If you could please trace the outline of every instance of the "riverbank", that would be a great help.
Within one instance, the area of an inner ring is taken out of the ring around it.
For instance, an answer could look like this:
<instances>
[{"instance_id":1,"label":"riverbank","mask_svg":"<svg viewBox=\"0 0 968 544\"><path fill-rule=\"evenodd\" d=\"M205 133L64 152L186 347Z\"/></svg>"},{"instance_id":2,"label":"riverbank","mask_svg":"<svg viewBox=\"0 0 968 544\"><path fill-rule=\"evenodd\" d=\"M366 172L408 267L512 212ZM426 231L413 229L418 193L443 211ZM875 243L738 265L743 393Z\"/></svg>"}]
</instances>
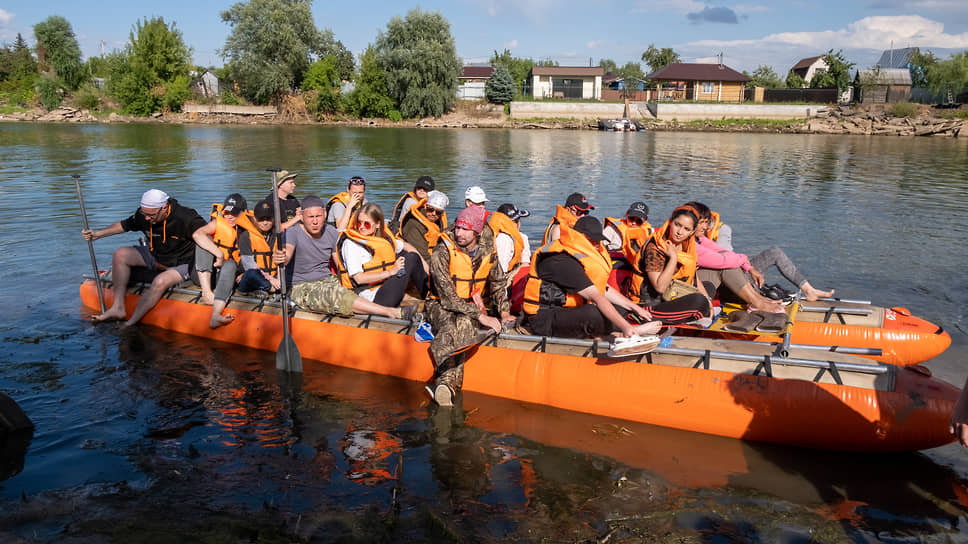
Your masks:
<instances>
[{"instance_id":1,"label":"riverbank","mask_svg":"<svg viewBox=\"0 0 968 544\"><path fill-rule=\"evenodd\" d=\"M218 112L156 113L149 117L130 116L114 113L104 115L65 106L49 112L35 108L29 111L0 114L0 121L21 122L86 123L138 123L246 125L307 125L369 127L553 129L578 130L598 130L597 119L553 118L510 119L501 106L476 103L459 103L457 110L437 118L412 119L395 122L385 119L348 119L337 117L318 122L304 114L259 112L255 114ZM968 125L968 107L940 110L924 105L912 104L907 116L892 115L890 108L883 105L865 106L861 105L824 107L813 117L806 119L777 120L773 119L713 119L684 122L676 119L668 120L642 118L637 120L646 130L659 131L782 133L803 134L831 134L958 137Z\"/></svg>"}]
</instances>

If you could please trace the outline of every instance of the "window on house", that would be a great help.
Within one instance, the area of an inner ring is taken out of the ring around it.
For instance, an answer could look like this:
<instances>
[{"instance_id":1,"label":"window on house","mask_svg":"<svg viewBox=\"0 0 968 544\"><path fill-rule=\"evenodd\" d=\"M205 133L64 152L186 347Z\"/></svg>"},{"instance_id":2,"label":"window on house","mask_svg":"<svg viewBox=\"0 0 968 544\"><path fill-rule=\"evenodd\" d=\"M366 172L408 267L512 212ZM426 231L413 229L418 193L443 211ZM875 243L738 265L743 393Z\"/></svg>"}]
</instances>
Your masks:
<instances>
[{"instance_id":1,"label":"window on house","mask_svg":"<svg viewBox=\"0 0 968 544\"><path fill-rule=\"evenodd\" d=\"M713 93L715 89L715 85L714 82L702 82L702 93L707 94Z\"/></svg>"}]
</instances>

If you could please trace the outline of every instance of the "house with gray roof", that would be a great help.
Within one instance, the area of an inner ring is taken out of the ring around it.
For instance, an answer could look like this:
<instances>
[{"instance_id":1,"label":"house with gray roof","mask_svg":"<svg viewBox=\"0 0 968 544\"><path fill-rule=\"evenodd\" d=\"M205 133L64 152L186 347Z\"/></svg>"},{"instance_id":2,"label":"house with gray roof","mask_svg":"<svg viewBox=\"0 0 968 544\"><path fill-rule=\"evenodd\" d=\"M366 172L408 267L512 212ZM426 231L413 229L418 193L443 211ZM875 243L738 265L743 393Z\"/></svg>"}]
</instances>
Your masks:
<instances>
[{"instance_id":1,"label":"house with gray roof","mask_svg":"<svg viewBox=\"0 0 968 544\"><path fill-rule=\"evenodd\" d=\"M877 67L867 70L858 70L854 83L855 88L860 90L859 101L866 104L877 104L897 102L910 100L912 82L909 70L905 68L886 68Z\"/></svg>"}]
</instances>

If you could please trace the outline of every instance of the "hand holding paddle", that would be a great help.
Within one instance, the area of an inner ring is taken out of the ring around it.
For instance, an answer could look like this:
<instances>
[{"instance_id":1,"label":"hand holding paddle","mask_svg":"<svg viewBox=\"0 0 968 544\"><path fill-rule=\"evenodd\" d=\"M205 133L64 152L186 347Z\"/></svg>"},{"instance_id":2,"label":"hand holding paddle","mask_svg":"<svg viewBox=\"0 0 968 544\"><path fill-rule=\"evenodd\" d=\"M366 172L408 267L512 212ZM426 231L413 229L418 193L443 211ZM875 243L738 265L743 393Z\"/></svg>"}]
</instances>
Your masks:
<instances>
[{"instance_id":1,"label":"hand holding paddle","mask_svg":"<svg viewBox=\"0 0 968 544\"><path fill-rule=\"evenodd\" d=\"M290 333L289 326L289 301L286 280L285 262L283 258L282 262L277 262L277 272L280 284L283 321L283 337L277 350L276 366L277 370L284 370L288 372L302 372L302 359L297 346ZM272 191L274 214L274 228L277 251L284 251L282 243L277 173L281 170L277 167L271 167L266 170L272 173Z\"/></svg>"}]
</instances>

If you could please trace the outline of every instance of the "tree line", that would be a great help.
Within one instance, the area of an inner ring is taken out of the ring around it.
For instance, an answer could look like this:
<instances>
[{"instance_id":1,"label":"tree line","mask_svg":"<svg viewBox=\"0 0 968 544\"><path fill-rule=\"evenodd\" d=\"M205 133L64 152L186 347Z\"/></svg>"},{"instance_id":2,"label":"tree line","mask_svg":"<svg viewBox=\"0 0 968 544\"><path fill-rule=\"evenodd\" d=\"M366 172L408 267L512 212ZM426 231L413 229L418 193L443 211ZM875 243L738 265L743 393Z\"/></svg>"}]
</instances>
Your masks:
<instances>
[{"instance_id":1,"label":"tree line","mask_svg":"<svg viewBox=\"0 0 968 544\"><path fill-rule=\"evenodd\" d=\"M221 69L208 68L219 78L222 91L217 100L224 104L278 104L294 93L302 94L308 112L319 118L334 115L399 119L442 115L453 108L461 65L448 21L439 13L415 9L391 19L357 60L329 29L316 29L310 8L313 0L248 0L237 2L219 16L232 29L219 53L227 61ZM33 52L19 33L13 43L0 46L0 98L9 105L40 105L49 110L58 107L67 96L79 107L94 110L115 108L132 115L147 115L161 111L177 112L190 97L191 76L206 70L191 64L191 49L174 23L158 17L140 19L132 27L125 47L82 61L80 48L69 21L55 14L33 26L36 45ZM910 60L913 85L957 93L968 84L968 51L943 60L917 50ZM507 49L493 54L489 62L496 70L486 84L485 95L489 101L504 104L522 96L531 68L558 63L514 57ZM809 86L845 89L850 83L851 64L840 51L829 50L823 57L829 67L812 78ZM750 86L800 88L806 84L792 69L784 80L770 66L760 65L751 74ZM640 56L652 72L682 60L673 49L650 46ZM619 66L611 59L602 59L598 65L630 82L644 82L647 77L638 61Z\"/></svg>"}]
</instances>

